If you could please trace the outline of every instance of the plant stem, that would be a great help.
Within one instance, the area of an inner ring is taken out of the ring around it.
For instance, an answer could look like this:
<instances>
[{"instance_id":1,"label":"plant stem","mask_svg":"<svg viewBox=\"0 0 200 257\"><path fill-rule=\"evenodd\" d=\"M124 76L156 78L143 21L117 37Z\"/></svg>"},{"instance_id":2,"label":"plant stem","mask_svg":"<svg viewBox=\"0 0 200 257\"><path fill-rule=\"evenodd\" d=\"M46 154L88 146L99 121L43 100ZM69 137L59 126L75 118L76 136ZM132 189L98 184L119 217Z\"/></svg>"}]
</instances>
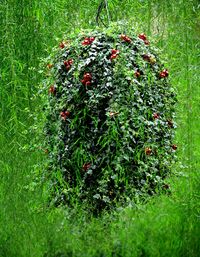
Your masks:
<instances>
[{"instance_id":1,"label":"plant stem","mask_svg":"<svg viewBox=\"0 0 200 257\"><path fill-rule=\"evenodd\" d=\"M108 22L109 26L111 21L110 17L108 5L108 1L106 0L105 1L105 5L107 13Z\"/></svg>"}]
</instances>

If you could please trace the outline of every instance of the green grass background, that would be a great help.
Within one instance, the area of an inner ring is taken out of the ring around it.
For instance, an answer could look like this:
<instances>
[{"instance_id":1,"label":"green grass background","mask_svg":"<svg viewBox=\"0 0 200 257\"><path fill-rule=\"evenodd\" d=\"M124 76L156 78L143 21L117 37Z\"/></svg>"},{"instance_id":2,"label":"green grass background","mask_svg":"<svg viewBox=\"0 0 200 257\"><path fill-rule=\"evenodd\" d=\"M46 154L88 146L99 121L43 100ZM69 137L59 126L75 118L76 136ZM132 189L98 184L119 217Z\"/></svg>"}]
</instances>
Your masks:
<instances>
[{"instance_id":1,"label":"green grass background","mask_svg":"<svg viewBox=\"0 0 200 257\"><path fill-rule=\"evenodd\" d=\"M33 186L34 190L26 189L27 185L33 183L33 165L42 161L44 154L40 149L33 151L22 151L23 146L30 142L33 136L29 132L29 128L34 122L34 118L30 117L29 112L33 113L41 102L32 100L42 79L42 75L38 71L41 58L46 57L51 49L57 42L57 38L62 39L63 33L72 33L78 28L95 28L95 17L99 1L92 0L0 0L0 7L0 257L64 257L68 256L95 257L113 256L118 257L150 257L156 256L187 257L200 256L200 182L199 168L200 150L199 145L200 117L199 113L200 101L200 72L200 4L198 0L179 0L175 1L151 0L109 0L109 7L113 21L120 20L129 20L137 24L141 31L155 39L155 45L163 49L163 54L166 58L172 83L176 87L178 94L177 119L178 127L176 135L176 142L178 146L178 161L174 171L179 174L169 177L172 192L170 196L156 196L146 204L139 204L132 208L127 208L111 214L105 214L98 218L87 217L79 210L70 213L66 210L50 208L45 208L45 192L41 187Z\"/></svg>"}]
</instances>

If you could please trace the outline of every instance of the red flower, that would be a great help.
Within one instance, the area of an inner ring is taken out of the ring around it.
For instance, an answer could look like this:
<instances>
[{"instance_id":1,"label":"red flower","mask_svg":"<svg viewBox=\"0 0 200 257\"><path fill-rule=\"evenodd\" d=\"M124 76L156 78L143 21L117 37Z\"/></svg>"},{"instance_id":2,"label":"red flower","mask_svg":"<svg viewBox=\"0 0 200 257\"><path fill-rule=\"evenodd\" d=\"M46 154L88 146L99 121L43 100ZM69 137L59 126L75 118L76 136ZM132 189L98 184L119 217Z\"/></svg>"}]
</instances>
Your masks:
<instances>
[{"instance_id":1,"label":"red flower","mask_svg":"<svg viewBox=\"0 0 200 257\"><path fill-rule=\"evenodd\" d=\"M154 113L153 116L154 119L159 119L159 117L160 117L158 113Z\"/></svg>"},{"instance_id":2,"label":"red flower","mask_svg":"<svg viewBox=\"0 0 200 257\"><path fill-rule=\"evenodd\" d=\"M135 71L134 75L135 75L136 78L139 78L141 75L139 71Z\"/></svg>"},{"instance_id":3,"label":"red flower","mask_svg":"<svg viewBox=\"0 0 200 257\"><path fill-rule=\"evenodd\" d=\"M61 42L59 45L59 46L62 50L65 46L65 42Z\"/></svg>"},{"instance_id":4,"label":"red flower","mask_svg":"<svg viewBox=\"0 0 200 257\"><path fill-rule=\"evenodd\" d=\"M61 118L64 120L66 120L67 117L69 117L70 113L69 111L62 111L60 114Z\"/></svg>"},{"instance_id":5,"label":"red flower","mask_svg":"<svg viewBox=\"0 0 200 257\"><path fill-rule=\"evenodd\" d=\"M119 37L124 41L130 43L131 43L131 39L127 36L123 34Z\"/></svg>"},{"instance_id":6,"label":"red flower","mask_svg":"<svg viewBox=\"0 0 200 257\"><path fill-rule=\"evenodd\" d=\"M95 39L95 37L86 37L82 43L82 45L88 45L92 44L92 43Z\"/></svg>"},{"instance_id":7,"label":"red flower","mask_svg":"<svg viewBox=\"0 0 200 257\"><path fill-rule=\"evenodd\" d=\"M151 148L147 147L146 149L145 147L145 153L146 155L150 155L152 152Z\"/></svg>"},{"instance_id":8,"label":"red flower","mask_svg":"<svg viewBox=\"0 0 200 257\"><path fill-rule=\"evenodd\" d=\"M86 171L91 167L91 164L89 163L85 163L83 166L83 170Z\"/></svg>"},{"instance_id":9,"label":"red flower","mask_svg":"<svg viewBox=\"0 0 200 257\"><path fill-rule=\"evenodd\" d=\"M141 33L141 35L140 33L138 37L144 41L148 39L147 38L145 34L143 33Z\"/></svg>"},{"instance_id":10,"label":"red flower","mask_svg":"<svg viewBox=\"0 0 200 257\"><path fill-rule=\"evenodd\" d=\"M160 78L164 78L168 77L169 73L167 69L164 69L164 70L160 72L159 76Z\"/></svg>"},{"instance_id":11,"label":"red flower","mask_svg":"<svg viewBox=\"0 0 200 257\"><path fill-rule=\"evenodd\" d=\"M173 144L172 147L173 150L177 150L177 145L175 144Z\"/></svg>"},{"instance_id":12,"label":"red flower","mask_svg":"<svg viewBox=\"0 0 200 257\"><path fill-rule=\"evenodd\" d=\"M55 87L53 86L54 85L50 86L49 90L49 94L51 94L55 95L56 91Z\"/></svg>"}]
</instances>

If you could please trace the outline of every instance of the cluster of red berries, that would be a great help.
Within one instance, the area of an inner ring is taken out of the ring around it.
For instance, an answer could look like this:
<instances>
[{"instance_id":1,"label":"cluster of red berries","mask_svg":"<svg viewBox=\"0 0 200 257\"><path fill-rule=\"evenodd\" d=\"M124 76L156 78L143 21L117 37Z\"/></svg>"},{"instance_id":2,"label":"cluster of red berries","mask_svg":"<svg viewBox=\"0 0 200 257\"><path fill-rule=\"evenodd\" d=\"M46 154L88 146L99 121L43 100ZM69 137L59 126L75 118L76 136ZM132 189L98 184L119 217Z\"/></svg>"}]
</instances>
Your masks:
<instances>
[{"instance_id":1,"label":"cluster of red berries","mask_svg":"<svg viewBox=\"0 0 200 257\"><path fill-rule=\"evenodd\" d=\"M88 45L92 44L92 43L95 39L95 37L86 37L82 43L82 45Z\"/></svg>"},{"instance_id":2,"label":"cluster of red berries","mask_svg":"<svg viewBox=\"0 0 200 257\"><path fill-rule=\"evenodd\" d=\"M144 41L145 45L149 45L151 43L147 40L147 36L143 33L142 33L138 35L139 38Z\"/></svg>"},{"instance_id":3,"label":"cluster of red berries","mask_svg":"<svg viewBox=\"0 0 200 257\"><path fill-rule=\"evenodd\" d=\"M118 55L119 54L119 50L113 49L112 49L110 58L111 60L116 58Z\"/></svg>"},{"instance_id":4,"label":"cluster of red berries","mask_svg":"<svg viewBox=\"0 0 200 257\"><path fill-rule=\"evenodd\" d=\"M159 78L163 78L168 77L169 73L167 69L164 69L164 70L160 72L159 76L161 77Z\"/></svg>"},{"instance_id":5,"label":"cluster of red berries","mask_svg":"<svg viewBox=\"0 0 200 257\"><path fill-rule=\"evenodd\" d=\"M119 37L122 39L122 40L128 43L131 43L131 39L127 36L123 34Z\"/></svg>"},{"instance_id":6,"label":"cluster of red berries","mask_svg":"<svg viewBox=\"0 0 200 257\"><path fill-rule=\"evenodd\" d=\"M85 73L83 79L80 81L86 86L90 86L91 85L92 75L89 73Z\"/></svg>"},{"instance_id":7,"label":"cluster of red berries","mask_svg":"<svg viewBox=\"0 0 200 257\"><path fill-rule=\"evenodd\" d=\"M68 111L62 111L60 114L61 118L64 120L65 120L70 116L70 112Z\"/></svg>"},{"instance_id":8,"label":"cluster of red berries","mask_svg":"<svg viewBox=\"0 0 200 257\"><path fill-rule=\"evenodd\" d=\"M68 59L70 60L64 61L64 64L66 68L66 70L69 70L71 67L73 63L73 59Z\"/></svg>"}]
</instances>

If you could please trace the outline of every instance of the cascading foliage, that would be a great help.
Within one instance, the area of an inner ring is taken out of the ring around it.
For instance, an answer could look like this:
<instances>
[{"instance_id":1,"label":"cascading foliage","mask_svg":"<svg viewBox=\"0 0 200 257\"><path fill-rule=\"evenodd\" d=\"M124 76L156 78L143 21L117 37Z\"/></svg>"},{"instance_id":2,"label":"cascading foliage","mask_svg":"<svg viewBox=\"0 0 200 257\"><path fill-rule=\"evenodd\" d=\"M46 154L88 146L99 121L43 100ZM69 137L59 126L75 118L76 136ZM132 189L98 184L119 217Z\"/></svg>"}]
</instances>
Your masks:
<instances>
[{"instance_id":1,"label":"cascading foliage","mask_svg":"<svg viewBox=\"0 0 200 257\"><path fill-rule=\"evenodd\" d=\"M157 51L151 44L144 33L136 35L133 30L115 24L106 29L88 30L69 36L54 49L47 62L47 76L43 93L47 95L45 110L45 146L48 162L46 174L50 177L52 201L57 205L62 204L71 205L73 201L84 203L94 211L99 211L106 208L114 207L118 203L125 204L133 200L136 196L146 194L154 194L157 189L167 188L164 180L169 173L174 159L174 153L177 148L173 141L174 130L175 126L174 117L176 94L168 79L169 73L157 56Z\"/></svg>"}]
</instances>

